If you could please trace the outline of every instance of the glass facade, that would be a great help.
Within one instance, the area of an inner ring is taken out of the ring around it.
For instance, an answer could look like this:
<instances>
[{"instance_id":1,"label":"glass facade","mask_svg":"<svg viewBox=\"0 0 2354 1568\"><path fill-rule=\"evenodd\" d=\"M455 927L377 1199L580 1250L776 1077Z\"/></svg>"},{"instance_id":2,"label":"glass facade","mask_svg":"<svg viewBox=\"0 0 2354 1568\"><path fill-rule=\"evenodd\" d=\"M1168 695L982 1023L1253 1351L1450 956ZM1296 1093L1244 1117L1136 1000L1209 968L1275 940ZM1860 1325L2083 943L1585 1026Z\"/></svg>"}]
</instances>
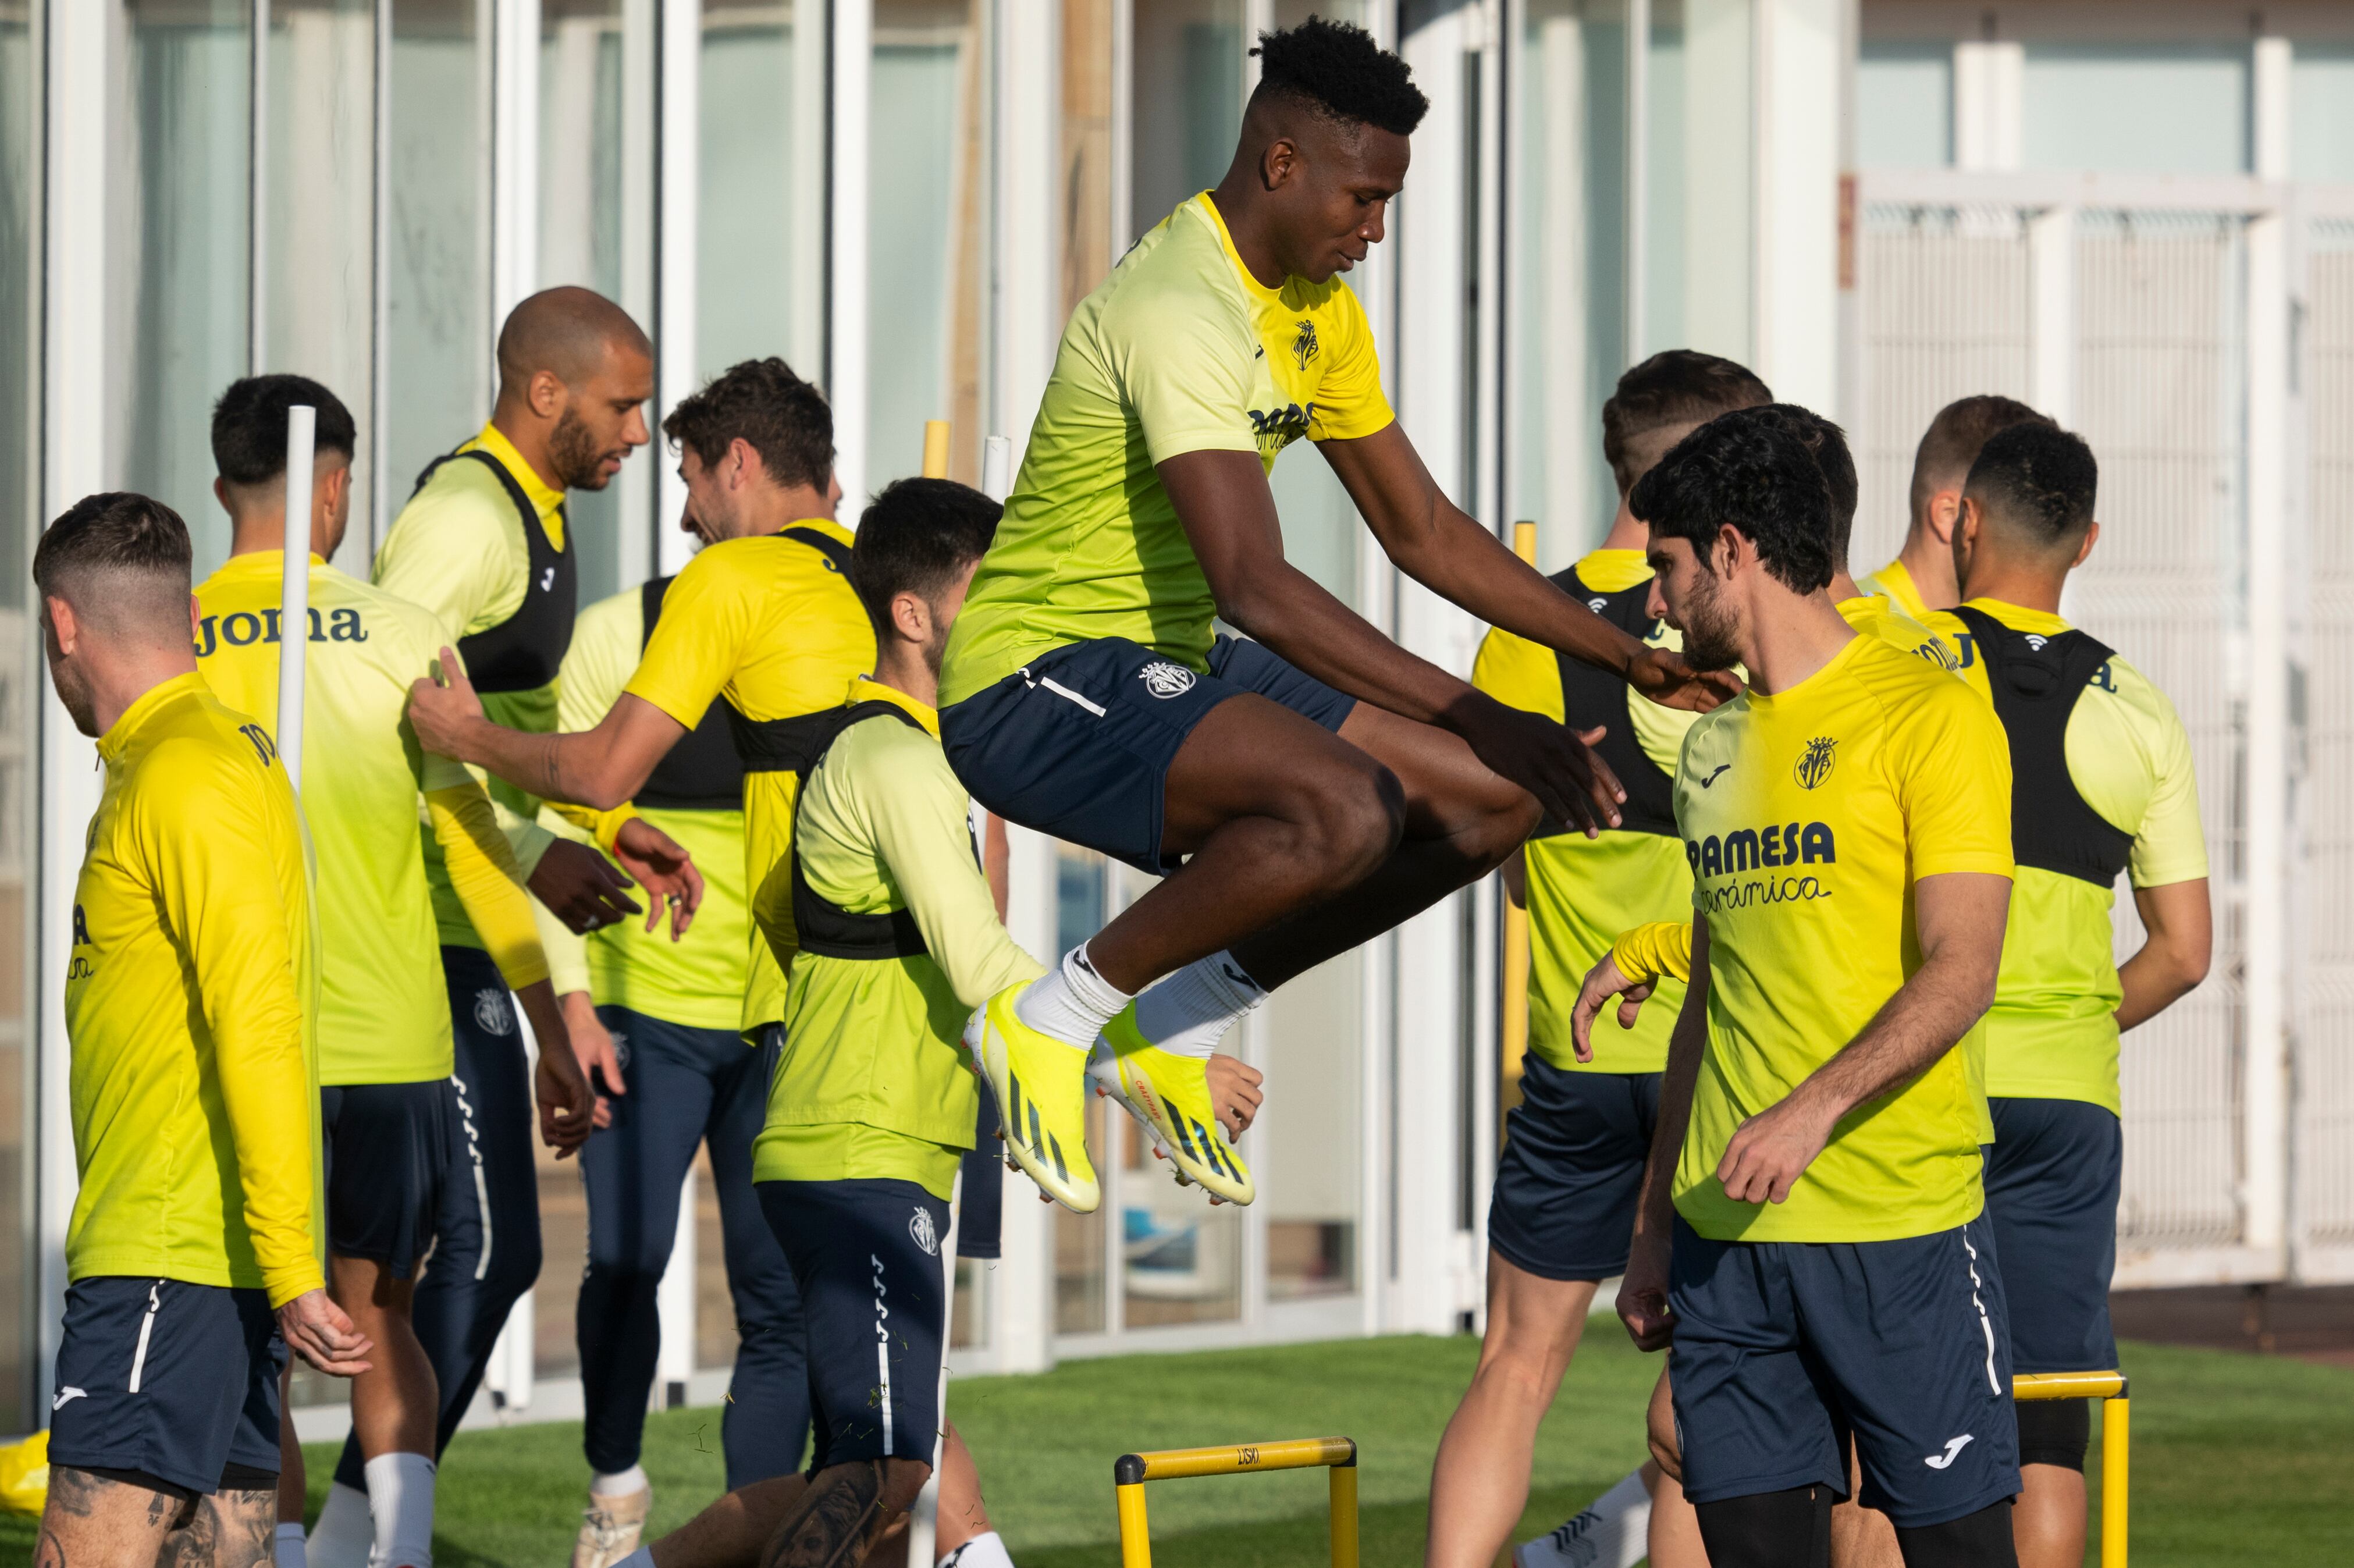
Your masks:
<instances>
[{"instance_id":1,"label":"glass facade","mask_svg":"<svg viewBox=\"0 0 2354 1568\"><path fill-rule=\"evenodd\" d=\"M38 773L32 766L42 666L37 655L27 575L32 540L39 528L39 195L43 79L35 15L26 0L0 0L0 1219L32 1235L31 1130L34 1082L27 1024L30 1005L32 840ZM41 1376L33 1364L31 1248L0 1248L0 1425L14 1427L30 1418Z\"/></svg>"},{"instance_id":2,"label":"glass facade","mask_svg":"<svg viewBox=\"0 0 2354 1568\"><path fill-rule=\"evenodd\" d=\"M697 216L697 377L706 379L744 358L778 355L805 376L821 376L823 363L824 149L822 74L810 90L811 67L824 65L823 6L748 0L704 0L698 94L700 133Z\"/></svg>"}]
</instances>

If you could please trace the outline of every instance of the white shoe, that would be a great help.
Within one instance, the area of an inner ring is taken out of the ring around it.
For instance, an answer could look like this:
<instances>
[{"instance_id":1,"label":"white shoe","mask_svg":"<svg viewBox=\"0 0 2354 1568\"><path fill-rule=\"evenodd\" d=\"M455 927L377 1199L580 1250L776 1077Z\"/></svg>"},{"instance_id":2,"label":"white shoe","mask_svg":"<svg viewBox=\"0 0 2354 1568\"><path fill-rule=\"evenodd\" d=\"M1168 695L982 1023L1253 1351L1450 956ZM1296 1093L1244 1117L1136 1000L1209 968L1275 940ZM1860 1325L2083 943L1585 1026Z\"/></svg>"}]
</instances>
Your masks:
<instances>
[{"instance_id":1,"label":"white shoe","mask_svg":"<svg viewBox=\"0 0 2354 1568\"><path fill-rule=\"evenodd\" d=\"M1513 1555L1515 1568L1623 1568L1641 1561L1647 1553L1649 1501L1606 1518L1589 1508L1544 1536L1517 1546Z\"/></svg>"},{"instance_id":2,"label":"white shoe","mask_svg":"<svg viewBox=\"0 0 2354 1568\"><path fill-rule=\"evenodd\" d=\"M651 1488L631 1493L614 1495L590 1494L573 1551L571 1568L610 1568L638 1549L651 1505Z\"/></svg>"}]
</instances>

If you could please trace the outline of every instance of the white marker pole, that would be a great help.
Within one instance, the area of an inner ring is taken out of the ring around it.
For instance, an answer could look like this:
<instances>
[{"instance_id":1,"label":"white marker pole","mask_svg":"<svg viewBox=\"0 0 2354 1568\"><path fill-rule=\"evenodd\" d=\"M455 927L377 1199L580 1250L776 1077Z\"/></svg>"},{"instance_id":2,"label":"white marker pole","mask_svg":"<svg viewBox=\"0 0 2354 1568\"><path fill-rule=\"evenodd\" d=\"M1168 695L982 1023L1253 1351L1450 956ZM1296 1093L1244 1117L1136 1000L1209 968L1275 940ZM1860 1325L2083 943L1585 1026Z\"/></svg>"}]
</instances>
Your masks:
<instances>
[{"instance_id":1,"label":"white marker pole","mask_svg":"<svg viewBox=\"0 0 2354 1568\"><path fill-rule=\"evenodd\" d=\"M984 446L981 489L984 494L1002 503L1010 493L1012 474L1011 440L1002 434L986 437Z\"/></svg>"},{"instance_id":2,"label":"white marker pole","mask_svg":"<svg viewBox=\"0 0 2354 1568\"><path fill-rule=\"evenodd\" d=\"M309 405L290 407L285 469L284 540L281 605L277 740L281 763L292 784L300 792L302 748L304 683L308 633L308 564L311 547L316 409Z\"/></svg>"}]
</instances>

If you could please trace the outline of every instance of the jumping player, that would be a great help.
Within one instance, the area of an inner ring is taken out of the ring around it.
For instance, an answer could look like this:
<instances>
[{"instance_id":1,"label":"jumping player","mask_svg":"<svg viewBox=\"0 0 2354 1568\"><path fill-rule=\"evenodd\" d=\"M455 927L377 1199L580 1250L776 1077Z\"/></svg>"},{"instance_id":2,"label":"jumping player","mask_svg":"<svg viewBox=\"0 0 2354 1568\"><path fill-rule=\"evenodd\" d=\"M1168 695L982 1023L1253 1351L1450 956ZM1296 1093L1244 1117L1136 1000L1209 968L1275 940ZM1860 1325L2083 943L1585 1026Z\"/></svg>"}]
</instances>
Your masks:
<instances>
[{"instance_id":1,"label":"jumping player","mask_svg":"<svg viewBox=\"0 0 2354 1568\"><path fill-rule=\"evenodd\" d=\"M1929 620L1963 652L1963 677L1991 702L2009 741L2016 883L1994 1002L1987 1017L1987 1081L1996 1133L1986 1166L1987 1208L2008 1288L2012 1356L2020 1372L2081 1372L2116 1364L2108 1308L2121 1175L2119 1033L2159 1013L2205 978L2212 938L2207 861L2188 736L2167 697L2126 660L2059 615L2063 584L2097 542L2095 459L2082 439L2041 421L2018 423L1988 438L1969 470L1953 536L1953 568L1965 602ZM2023 1568L2080 1564L2086 1538L2087 1404L2070 1400L2017 1406L2024 1492L2014 1522ZM2114 885L2127 872L2147 939L2121 968L2113 961Z\"/></svg>"},{"instance_id":2,"label":"jumping player","mask_svg":"<svg viewBox=\"0 0 2354 1568\"><path fill-rule=\"evenodd\" d=\"M2013 1563L2009 1514L2019 1479L2000 1277L1985 1239L1978 1099L1957 1042L1991 1001L2009 890L2009 768L1993 713L1940 669L1849 626L1831 601L1830 499L1819 468L1780 415L1760 410L1724 415L1678 444L1629 497L1649 525L1659 592L1697 664L1745 666L1752 689L1691 729L1677 772L1675 813L1695 877L1692 978L1671 1044L1656 1139L1618 1308L1646 1349L1672 1340L1671 1375L1685 1488L1717 1568L1828 1562L1831 1504L1850 1487L1842 1437L1853 1432L1867 1504L1889 1514L1910 1566Z\"/></svg>"},{"instance_id":3,"label":"jumping player","mask_svg":"<svg viewBox=\"0 0 2354 1568\"><path fill-rule=\"evenodd\" d=\"M1898 556L1859 584L1861 593L1882 597L1915 620L1956 604L1961 598L1954 573L1952 546L1965 479L1980 449L1995 432L2020 423L2052 424L2049 418L2009 397L1988 394L1964 397L1946 406L1933 418L1917 448L1908 494L1909 520L1906 538Z\"/></svg>"},{"instance_id":4,"label":"jumping player","mask_svg":"<svg viewBox=\"0 0 2354 1568\"><path fill-rule=\"evenodd\" d=\"M186 525L168 507L136 494L88 496L46 531L33 562L48 668L59 700L80 733L96 738L106 780L74 893L71 954L63 991L79 1190L65 1242L69 1280L51 1409L48 1495L34 1562L130 1568L186 1560L252 1568L271 1562L281 1447L281 1374L288 1348L336 1376L366 1373L372 1345L326 1294L317 1250L317 1068L310 1036L315 975L303 825L267 730L214 698L196 667Z\"/></svg>"},{"instance_id":5,"label":"jumping player","mask_svg":"<svg viewBox=\"0 0 2354 1568\"><path fill-rule=\"evenodd\" d=\"M1340 277L1380 240L1426 102L1403 63L1358 28L1315 19L1261 39L1261 71L1227 175L1143 238L1071 318L999 534L952 636L942 676L942 739L958 777L995 813L1167 877L1040 980L991 999L974 1033L1018 1163L1050 1195L1083 1213L1101 1198L1084 1138L1085 1061L1100 1035L1116 1054L1120 1088L1188 1176L1216 1196L1246 1202L1256 1191L1242 1160L1214 1139L1205 1064L1217 1039L1272 987L1398 923L1498 866L1545 814L1582 831L1617 825L1620 793L1607 768L1561 723L1500 703L1391 642L1284 559L1267 467L1297 439L1316 440L1384 549L1406 574L1488 622L1619 675L1649 697L1698 708L1726 691L1563 594L1445 498L1384 403L1365 313ZM1214 635L1214 616L1246 636Z\"/></svg>"}]
</instances>

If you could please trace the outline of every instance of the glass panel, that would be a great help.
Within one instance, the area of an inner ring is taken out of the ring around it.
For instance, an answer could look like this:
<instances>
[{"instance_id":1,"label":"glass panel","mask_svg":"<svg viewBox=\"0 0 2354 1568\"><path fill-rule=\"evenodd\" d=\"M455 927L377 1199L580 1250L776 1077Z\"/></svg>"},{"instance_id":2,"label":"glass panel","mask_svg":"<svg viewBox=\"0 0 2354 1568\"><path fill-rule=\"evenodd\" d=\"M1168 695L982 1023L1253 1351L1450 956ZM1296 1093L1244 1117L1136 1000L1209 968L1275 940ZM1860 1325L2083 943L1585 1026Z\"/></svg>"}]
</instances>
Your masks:
<instances>
[{"instance_id":1,"label":"glass panel","mask_svg":"<svg viewBox=\"0 0 2354 1568\"><path fill-rule=\"evenodd\" d=\"M1176 1186L1172 1167L1152 1155L1150 1142L1133 1118L1122 1114L1114 1118L1120 1164L1115 1190L1119 1193L1125 1328L1137 1329L1180 1323L1234 1320L1241 1314L1241 1211L1232 1206L1209 1207L1199 1188Z\"/></svg>"},{"instance_id":2,"label":"glass panel","mask_svg":"<svg viewBox=\"0 0 2354 1568\"><path fill-rule=\"evenodd\" d=\"M697 1369L733 1367L739 1342L733 1299L727 1282L725 1233L707 1146L695 1153L695 1365Z\"/></svg>"},{"instance_id":3,"label":"glass panel","mask_svg":"<svg viewBox=\"0 0 2354 1568\"><path fill-rule=\"evenodd\" d=\"M952 423L950 476L976 483L979 471L983 286L989 236L983 200L987 142L981 49L971 0L878 0L875 7L869 160L879 177L870 183L867 483L877 490L891 479L920 472L925 422L944 418Z\"/></svg>"},{"instance_id":4,"label":"glass panel","mask_svg":"<svg viewBox=\"0 0 2354 1568\"><path fill-rule=\"evenodd\" d=\"M1215 185L1231 164L1242 111L1246 52L1243 0L1135 0L1132 27L1131 192L1128 241L1150 230L1189 197Z\"/></svg>"},{"instance_id":5,"label":"glass panel","mask_svg":"<svg viewBox=\"0 0 2354 1568\"><path fill-rule=\"evenodd\" d=\"M578 1297L586 1262L588 1219L585 1186L578 1160L560 1161L535 1132L532 1139L538 1192L543 1262L535 1287L528 1298L533 1315L535 1375L541 1380L578 1374L579 1364L576 1334ZM719 1299L727 1300L723 1287Z\"/></svg>"},{"instance_id":6,"label":"glass panel","mask_svg":"<svg viewBox=\"0 0 2354 1568\"><path fill-rule=\"evenodd\" d=\"M1867 42L1861 47L1856 86L1856 158L1861 167L1939 167L1952 164L1953 89L1953 49L1950 44L1929 42Z\"/></svg>"},{"instance_id":7,"label":"glass panel","mask_svg":"<svg viewBox=\"0 0 2354 1568\"><path fill-rule=\"evenodd\" d=\"M1348 1293L1355 1288L1362 1148L1362 1023L1363 950L1338 958L1290 981L1272 994L1254 1025L1260 1038L1276 1044L1264 1054L1267 1104L1246 1150L1257 1158L1267 1224L1267 1293L1274 1301Z\"/></svg>"},{"instance_id":8,"label":"glass panel","mask_svg":"<svg viewBox=\"0 0 2354 1568\"><path fill-rule=\"evenodd\" d=\"M274 0L267 59L266 225L263 278L266 292L263 369L301 373L322 382L344 402L362 433L372 429L373 390L375 16L371 0ZM373 444L363 439L355 460L351 524L336 564L366 576L373 554Z\"/></svg>"},{"instance_id":9,"label":"glass panel","mask_svg":"<svg viewBox=\"0 0 2354 1568\"><path fill-rule=\"evenodd\" d=\"M2250 168L2250 54L2245 46L2103 45L2029 45L2024 63L2022 160L2029 168L2087 169L2179 174L2238 174Z\"/></svg>"},{"instance_id":10,"label":"glass panel","mask_svg":"<svg viewBox=\"0 0 2354 1568\"><path fill-rule=\"evenodd\" d=\"M1084 1216L1057 1206L1054 1211L1055 1246L1055 1330L1064 1334L1098 1332L1107 1328L1105 1239L1106 1224L1102 1211ZM1057 858L1057 921L1056 960L1088 938L1107 919L1108 863L1093 852L1062 844ZM1090 1150L1105 1150L1104 1100L1089 1097L1087 1139ZM1009 1184L1007 1202L1023 1202L1021 1182Z\"/></svg>"},{"instance_id":11,"label":"glass panel","mask_svg":"<svg viewBox=\"0 0 2354 1568\"><path fill-rule=\"evenodd\" d=\"M125 0L129 19L131 189L119 207L109 246L129 354L119 384L120 473L127 487L167 502L188 522L195 546L194 570L199 581L227 557L228 521L210 495L209 409L221 389L249 370L250 6L240 0Z\"/></svg>"},{"instance_id":12,"label":"glass panel","mask_svg":"<svg viewBox=\"0 0 2354 1568\"><path fill-rule=\"evenodd\" d=\"M993 1262L985 1266L982 1260L961 1258L957 1260L949 1342L950 1350L969 1349L988 1344L990 1331L987 1268L994 1266Z\"/></svg>"},{"instance_id":13,"label":"glass panel","mask_svg":"<svg viewBox=\"0 0 2354 1568\"><path fill-rule=\"evenodd\" d=\"M2291 75L2291 127L2289 142L2292 176L2303 180L2354 181L2354 46L2297 43L2295 48Z\"/></svg>"},{"instance_id":14,"label":"glass panel","mask_svg":"<svg viewBox=\"0 0 2354 1568\"><path fill-rule=\"evenodd\" d=\"M811 376L822 370L822 325L810 301L822 302L823 212L822 140L797 96L797 73L810 65L801 53L823 50L823 26L796 27L794 5L775 0L704 0L699 94L700 128L697 257L697 375L706 378L746 358L777 355ZM797 145L797 131L816 147Z\"/></svg>"},{"instance_id":15,"label":"glass panel","mask_svg":"<svg viewBox=\"0 0 2354 1568\"><path fill-rule=\"evenodd\" d=\"M1508 270L1511 318L1512 514L1539 524L1539 562L1548 572L1565 567L1605 532L1616 507L1616 493L1593 433L1625 356L1626 25L1621 6L1569 0L1532 0L1518 45L1514 211L1510 215L1517 255ZM1654 254L1654 288L1663 259Z\"/></svg>"},{"instance_id":16,"label":"glass panel","mask_svg":"<svg viewBox=\"0 0 2354 1568\"><path fill-rule=\"evenodd\" d=\"M27 1177L30 1075L27 1058L28 838L35 785L27 771L40 674L33 660L26 573L38 509L37 461L39 260L38 185L43 78L27 0L0 2L0 1213L19 1217L29 1213ZM0 1251L0 1420L23 1425L29 1413L27 1267L32 1249L23 1245Z\"/></svg>"},{"instance_id":17,"label":"glass panel","mask_svg":"<svg viewBox=\"0 0 2354 1568\"><path fill-rule=\"evenodd\" d=\"M1750 0L1658 0L1654 6L1649 60L1646 305L1643 352L1682 345L1747 362L1752 356L1752 37Z\"/></svg>"},{"instance_id":18,"label":"glass panel","mask_svg":"<svg viewBox=\"0 0 2354 1568\"><path fill-rule=\"evenodd\" d=\"M429 461L474 435L491 411L486 122L488 52L477 37L475 0L393 0L387 122L388 180L386 295L388 329L381 346L387 395L382 423L382 491L387 527Z\"/></svg>"}]
</instances>

